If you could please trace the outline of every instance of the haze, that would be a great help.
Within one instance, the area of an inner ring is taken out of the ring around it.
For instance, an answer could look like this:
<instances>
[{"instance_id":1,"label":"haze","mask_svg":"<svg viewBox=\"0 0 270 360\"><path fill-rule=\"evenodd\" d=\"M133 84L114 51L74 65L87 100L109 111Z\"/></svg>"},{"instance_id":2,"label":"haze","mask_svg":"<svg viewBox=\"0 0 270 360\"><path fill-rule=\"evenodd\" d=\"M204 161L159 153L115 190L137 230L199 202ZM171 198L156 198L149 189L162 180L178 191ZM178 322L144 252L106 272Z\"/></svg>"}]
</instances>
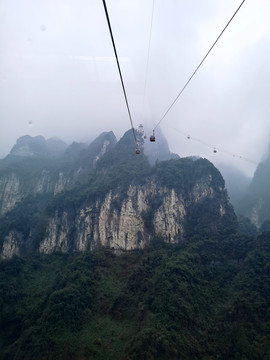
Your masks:
<instances>
[{"instance_id":1,"label":"haze","mask_svg":"<svg viewBox=\"0 0 270 360\"><path fill-rule=\"evenodd\" d=\"M0 113L0 156L6 156L19 137L28 134L33 136L42 135L46 138L57 136L68 143L74 141L89 141L104 131L113 131L119 138L130 126L128 116L103 7L102 0L0 0ZM238 156L259 162L267 150L269 142L270 95L270 24L269 20L270 0L246 1L205 62L160 126L169 143L170 149L181 156L200 155L216 163L229 163L251 176L257 165ZM241 2L237 0L155 0L148 68L147 64L153 0L107 0L107 4L135 128L142 122L147 129L153 129L211 46ZM213 147L217 148L217 153L213 154Z\"/></svg>"}]
</instances>

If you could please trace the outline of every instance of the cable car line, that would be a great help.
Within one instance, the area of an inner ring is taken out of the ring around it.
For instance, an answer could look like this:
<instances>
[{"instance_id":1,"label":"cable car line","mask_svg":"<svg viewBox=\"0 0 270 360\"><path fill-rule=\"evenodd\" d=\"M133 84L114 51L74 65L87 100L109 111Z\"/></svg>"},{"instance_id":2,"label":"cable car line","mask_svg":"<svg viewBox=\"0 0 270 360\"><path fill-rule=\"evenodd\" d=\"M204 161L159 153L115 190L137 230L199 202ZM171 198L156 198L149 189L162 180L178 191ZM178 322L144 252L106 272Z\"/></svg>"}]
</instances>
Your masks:
<instances>
[{"instance_id":1,"label":"cable car line","mask_svg":"<svg viewBox=\"0 0 270 360\"><path fill-rule=\"evenodd\" d=\"M153 0L152 5L151 21L150 28L149 42L148 44L147 61L146 65L145 80L144 87L143 98L142 111L144 115L145 103L145 99L146 89L148 77L148 72L149 64L150 52L151 44L152 34L153 18L154 12L155 0Z\"/></svg>"},{"instance_id":2,"label":"cable car line","mask_svg":"<svg viewBox=\"0 0 270 360\"><path fill-rule=\"evenodd\" d=\"M154 130L159 126L162 121L171 109L178 99L190 82L201 66L209 54L216 44L227 28L232 21L235 16L242 6L244 4L245 0L243 0L228 22L224 28L206 54L202 60L192 74L173 102L172 103L159 121L154 128Z\"/></svg>"},{"instance_id":3,"label":"cable car line","mask_svg":"<svg viewBox=\"0 0 270 360\"><path fill-rule=\"evenodd\" d=\"M129 106L126 92L122 75L119 61L117 53L111 26L106 4L106 0L102 0L107 21L107 22L109 29L113 47L117 64L118 68L118 70L121 82L124 95L128 112L131 125L136 145L138 143L131 115L130 108Z\"/></svg>"},{"instance_id":4,"label":"cable car line","mask_svg":"<svg viewBox=\"0 0 270 360\"><path fill-rule=\"evenodd\" d=\"M200 143L208 147L213 148L213 152L215 153L219 152L218 151L233 157L238 158L245 161L253 164L259 166L270 169L270 167L262 163L260 163L254 160L247 158L243 156L215 146L200 139L192 136L191 137L190 133L186 133L180 130L170 126L168 127L175 131L180 133L184 136L189 140L192 140Z\"/></svg>"}]
</instances>

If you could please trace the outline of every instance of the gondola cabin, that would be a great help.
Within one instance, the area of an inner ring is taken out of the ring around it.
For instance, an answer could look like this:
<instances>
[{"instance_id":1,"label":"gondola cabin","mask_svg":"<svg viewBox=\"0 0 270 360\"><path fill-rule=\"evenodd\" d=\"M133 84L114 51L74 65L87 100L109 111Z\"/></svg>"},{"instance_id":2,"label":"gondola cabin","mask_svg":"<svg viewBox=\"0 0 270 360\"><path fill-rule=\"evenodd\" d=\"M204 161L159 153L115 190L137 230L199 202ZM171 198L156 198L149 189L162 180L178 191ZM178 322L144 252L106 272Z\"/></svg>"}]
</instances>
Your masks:
<instances>
[{"instance_id":1,"label":"gondola cabin","mask_svg":"<svg viewBox=\"0 0 270 360\"><path fill-rule=\"evenodd\" d=\"M140 150L138 149L136 149L136 154L140 154Z\"/></svg>"},{"instance_id":2,"label":"gondola cabin","mask_svg":"<svg viewBox=\"0 0 270 360\"><path fill-rule=\"evenodd\" d=\"M150 137L150 142L155 142L155 135L153 130L153 133Z\"/></svg>"},{"instance_id":3,"label":"gondola cabin","mask_svg":"<svg viewBox=\"0 0 270 360\"><path fill-rule=\"evenodd\" d=\"M215 147L213 150L214 153L217 153L217 151Z\"/></svg>"}]
</instances>

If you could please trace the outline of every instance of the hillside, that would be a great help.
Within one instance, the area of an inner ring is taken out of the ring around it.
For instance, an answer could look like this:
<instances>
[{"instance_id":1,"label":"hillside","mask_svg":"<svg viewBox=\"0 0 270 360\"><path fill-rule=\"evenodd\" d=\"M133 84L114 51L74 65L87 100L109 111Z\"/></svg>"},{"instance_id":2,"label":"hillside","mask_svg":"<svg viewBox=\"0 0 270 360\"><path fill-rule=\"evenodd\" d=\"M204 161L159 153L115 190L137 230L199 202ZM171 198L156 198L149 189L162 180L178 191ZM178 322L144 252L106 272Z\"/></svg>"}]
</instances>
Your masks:
<instances>
[{"instance_id":1,"label":"hillside","mask_svg":"<svg viewBox=\"0 0 270 360\"><path fill-rule=\"evenodd\" d=\"M151 246L144 250L115 256L110 250L103 250L74 255L57 254L29 257L25 259L15 257L0 263L1 273L0 281L1 305L0 353L3 360L20 359L109 359L185 359L239 359L262 360L270 358L269 317L269 293L270 232L255 238L237 235L206 237L198 234L179 248L156 239Z\"/></svg>"},{"instance_id":2,"label":"hillside","mask_svg":"<svg viewBox=\"0 0 270 360\"><path fill-rule=\"evenodd\" d=\"M199 231L211 234L222 232L226 228L236 229L236 218L224 186L224 181L218 170L206 159L180 158L157 162L152 166L143 152L143 140L141 136L142 150L140 155L135 155L133 134L130 129L117 143L113 133L104 133L88 146L74 143L66 149L64 154L61 158L40 157L10 156L0 164L0 178L2 219L0 229L2 249L1 258L8 258L14 255L25 255L36 251L40 253L51 253L55 251L69 252L91 250L104 246L119 251L143 248L149 244L154 236L159 236L169 243L182 244L187 237Z\"/></svg>"},{"instance_id":3,"label":"hillside","mask_svg":"<svg viewBox=\"0 0 270 360\"><path fill-rule=\"evenodd\" d=\"M229 201L223 178L218 170L207 159L177 158L172 154L170 160L153 162L145 156L141 137L141 154L135 155L132 132L128 130L118 142L112 132L104 133L89 145L75 142L53 156L45 139L25 139L16 143L16 155L12 154L0 162L0 198L1 212L0 235L1 244L0 277L0 353L3 360L67 359L126 360L205 359L247 359L254 360L269 359L270 293L269 286L270 232L264 232L257 237L238 233L236 216ZM24 140L28 145L26 154ZM44 152L36 150L47 148Z\"/></svg>"}]
</instances>

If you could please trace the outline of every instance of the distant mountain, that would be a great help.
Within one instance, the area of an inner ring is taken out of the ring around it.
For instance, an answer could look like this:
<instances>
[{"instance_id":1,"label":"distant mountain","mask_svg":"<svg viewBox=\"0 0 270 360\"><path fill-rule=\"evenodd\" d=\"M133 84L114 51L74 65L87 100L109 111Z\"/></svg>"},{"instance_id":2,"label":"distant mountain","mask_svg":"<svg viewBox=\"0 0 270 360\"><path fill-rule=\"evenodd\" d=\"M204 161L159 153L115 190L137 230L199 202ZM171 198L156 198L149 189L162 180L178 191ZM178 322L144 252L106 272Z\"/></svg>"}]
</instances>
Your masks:
<instances>
[{"instance_id":1,"label":"distant mountain","mask_svg":"<svg viewBox=\"0 0 270 360\"><path fill-rule=\"evenodd\" d=\"M156 141L150 143L148 137L144 142L144 153L147 157L151 165L155 164L156 161L161 161L180 158L178 154L171 153L169 148L168 143L161 130L158 128L155 133Z\"/></svg>"},{"instance_id":2,"label":"distant mountain","mask_svg":"<svg viewBox=\"0 0 270 360\"><path fill-rule=\"evenodd\" d=\"M51 157L63 155L64 151L66 150L67 146L63 141L57 138L51 138L46 141L44 137L40 136L33 137L26 135L19 138L16 143L11 150L10 153L11 156L26 157Z\"/></svg>"},{"instance_id":3,"label":"distant mountain","mask_svg":"<svg viewBox=\"0 0 270 360\"><path fill-rule=\"evenodd\" d=\"M270 220L270 146L267 154L266 159L259 164L256 170L253 178L247 190L245 195L241 199L237 208L238 213L242 214L250 219L252 223L258 227L262 227L263 223Z\"/></svg>"},{"instance_id":4,"label":"distant mountain","mask_svg":"<svg viewBox=\"0 0 270 360\"><path fill-rule=\"evenodd\" d=\"M224 178L225 182L225 186L228 192L230 199L230 200L234 207L236 212L238 212L238 206L239 202L243 197L245 195L250 184L252 179L246 175L241 171L234 167L222 164L222 165L218 166L218 168Z\"/></svg>"},{"instance_id":5,"label":"distant mountain","mask_svg":"<svg viewBox=\"0 0 270 360\"><path fill-rule=\"evenodd\" d=\"M63 155L67 147L67 144L63 141L60 139L56 137L52 137L47 140L47 145L50 155L54 157L55 156L59 156Z\"/></svg>"},{"instance_id":6,"label":"distant mountain","mask_svg":"<svg viewBox=\"0 0 270 360\"><path fill-rule=\"evenodd\" d=\"M28 135L19 138L14 146L10 151L10 155L24 157L45 157L49 156L49 152L47 144L45 138L41 136L32 137Z\"/></svg>"},{"instance_id":7,"label":"distant mountain","mask_svg":"<svg viewBox=\"0 0 270 360\"><path fill-rule=\"evenodd\" d=\"M85 143L72 142L72 144L67 147L65 151L65 158L70 160L73 161L73 160L77 161L80 157L81 152L85 149L87 148L87 144Z\"/></svg>"},{"instance_id":8,"label":"distant mountain","mask_svg":"<svg viewBox=\"0 0 270 360\"><path fill-rule=\"evenodd\" d=\"M107 152L113 149L117 142L117 140L113 132L111 131L109 132L104 132L97 137L94 141L90 143L90 145L81 152L80 157L82 166L85 167L89 166L90 164L94 166L95 166L96 162Z\"/></svg>"}]
</instances>

